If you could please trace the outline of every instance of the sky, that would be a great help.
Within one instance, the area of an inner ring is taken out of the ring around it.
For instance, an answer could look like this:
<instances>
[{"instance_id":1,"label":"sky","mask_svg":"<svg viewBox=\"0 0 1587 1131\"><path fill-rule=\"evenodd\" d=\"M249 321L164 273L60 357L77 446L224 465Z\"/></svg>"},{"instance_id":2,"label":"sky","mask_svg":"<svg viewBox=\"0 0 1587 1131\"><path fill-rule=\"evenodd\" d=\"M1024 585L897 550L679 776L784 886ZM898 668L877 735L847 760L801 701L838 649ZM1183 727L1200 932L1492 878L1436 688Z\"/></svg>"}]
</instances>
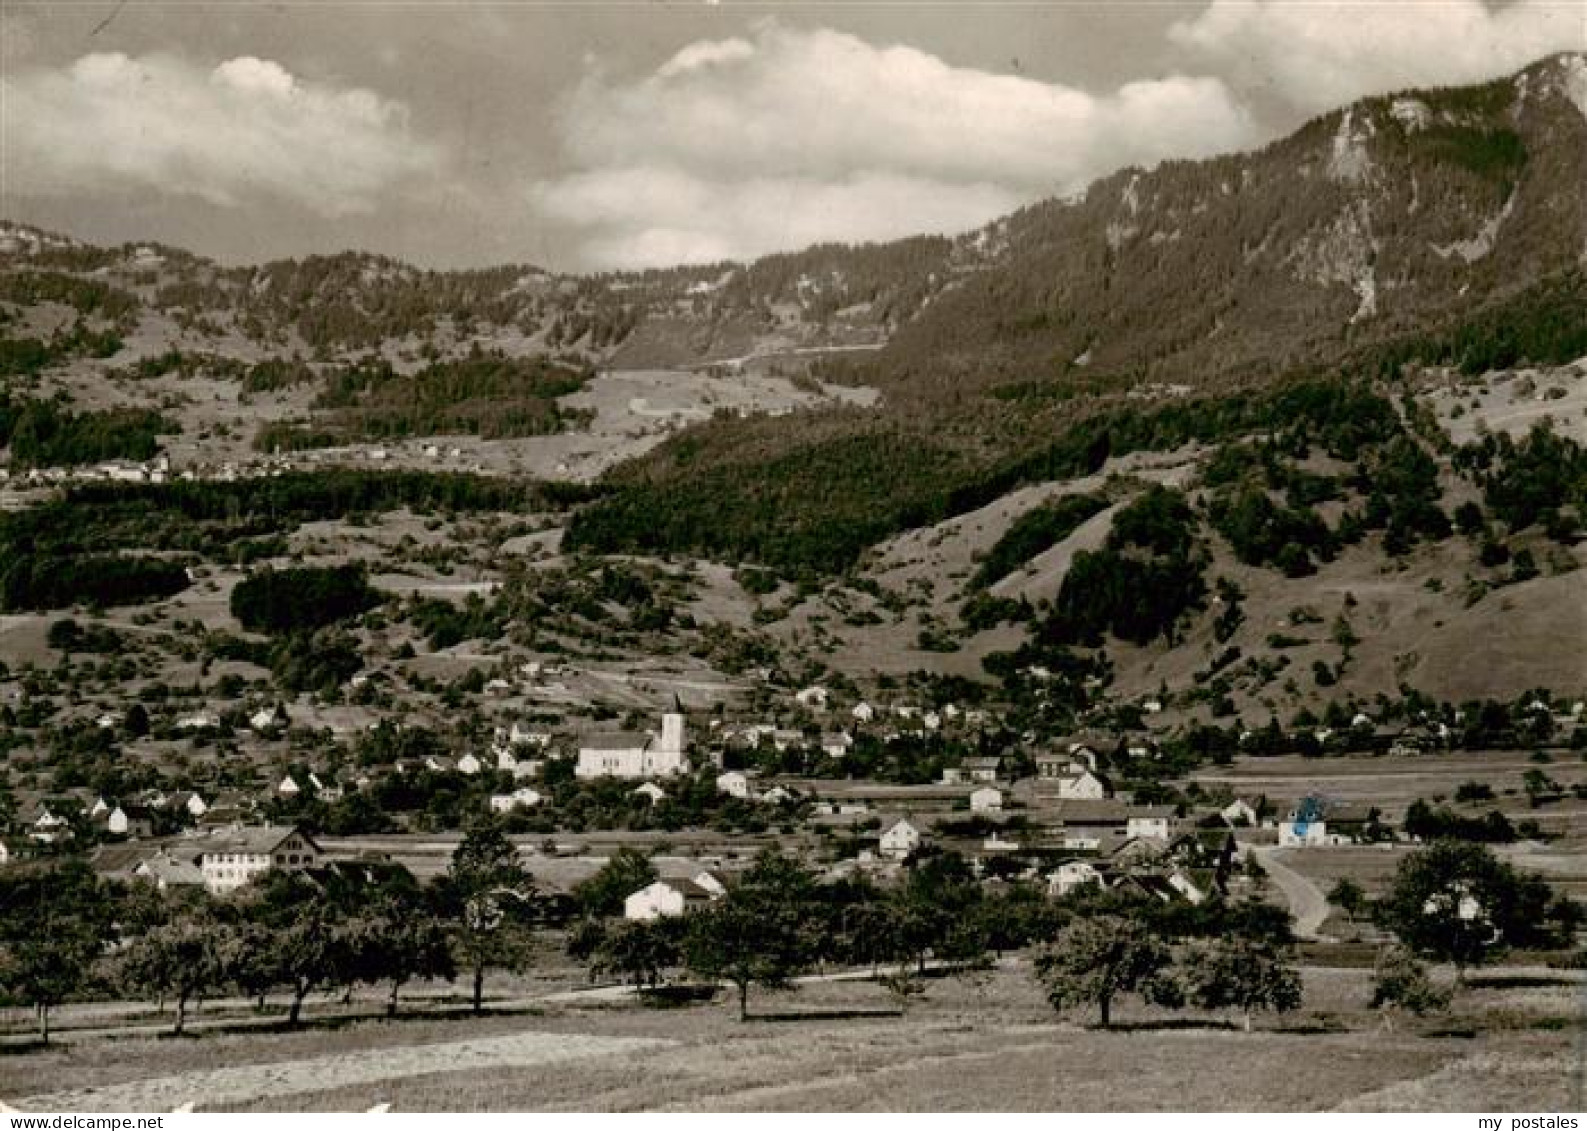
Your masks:
<instances>
[{"instance_id":1,"label":"sky","mask_svg":"<svg viewBox=\"0 0 1587 1131\"><path fill-rule=\"evenodd\" d=\"M460 2L145 0L0 0L0 215L103 243L156 239L236 264L358 247L441 268L518 262L582 272L740 259L828 240L851 242L966 231L1034 200L1069 194L1121 167L1253 148L1355 97L1412 87L1473 82L1514 71L1553 51L1587 49L1587 0L1398 0L1210 0L1099 4L1053 0L1016 3Z\"/></svg>"}]
</instances>

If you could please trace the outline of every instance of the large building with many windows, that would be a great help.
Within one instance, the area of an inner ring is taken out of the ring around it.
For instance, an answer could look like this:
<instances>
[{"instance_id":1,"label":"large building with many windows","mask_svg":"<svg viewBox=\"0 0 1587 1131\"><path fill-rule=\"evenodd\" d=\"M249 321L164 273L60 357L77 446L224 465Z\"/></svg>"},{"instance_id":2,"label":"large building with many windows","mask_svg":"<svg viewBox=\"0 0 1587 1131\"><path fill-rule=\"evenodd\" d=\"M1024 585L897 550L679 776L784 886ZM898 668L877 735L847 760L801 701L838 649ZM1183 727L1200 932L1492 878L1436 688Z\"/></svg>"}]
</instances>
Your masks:
<instances>
[{"instance_id":1,"label":"large building with many windows","mask_svg":"<svg viewBox=\"0 0 1587 1131\"><path fill-rule=\"evenodd\" d=\"M317 867L324 853L308 834L293 826L244 827L218 832L205 842L197 860L206 890L218 894L237 890L271 870L302 871Z\"/></svg>"}]
</instances>

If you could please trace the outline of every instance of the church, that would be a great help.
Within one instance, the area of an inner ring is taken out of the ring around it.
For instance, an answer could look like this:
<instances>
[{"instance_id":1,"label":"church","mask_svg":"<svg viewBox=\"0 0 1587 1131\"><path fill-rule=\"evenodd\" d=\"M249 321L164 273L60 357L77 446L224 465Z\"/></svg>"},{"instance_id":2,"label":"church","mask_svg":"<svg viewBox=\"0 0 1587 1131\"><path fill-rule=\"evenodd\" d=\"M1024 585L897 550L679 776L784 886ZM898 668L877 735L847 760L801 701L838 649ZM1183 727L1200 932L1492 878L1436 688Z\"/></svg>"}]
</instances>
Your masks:
<instances>
[{"instance_id":1,"label":"church","mask_svg":"<svg viewBox=\"0 0 1587 1131\"><path fill-rule=\"evenodd\" d=\"M580 779L607 777L643 779L687 773L688 765L685 755L684 716L676 711L663 714L661 732L620 732L587 736L579 745L575 774Z\"/></svg>"}]
</instances>

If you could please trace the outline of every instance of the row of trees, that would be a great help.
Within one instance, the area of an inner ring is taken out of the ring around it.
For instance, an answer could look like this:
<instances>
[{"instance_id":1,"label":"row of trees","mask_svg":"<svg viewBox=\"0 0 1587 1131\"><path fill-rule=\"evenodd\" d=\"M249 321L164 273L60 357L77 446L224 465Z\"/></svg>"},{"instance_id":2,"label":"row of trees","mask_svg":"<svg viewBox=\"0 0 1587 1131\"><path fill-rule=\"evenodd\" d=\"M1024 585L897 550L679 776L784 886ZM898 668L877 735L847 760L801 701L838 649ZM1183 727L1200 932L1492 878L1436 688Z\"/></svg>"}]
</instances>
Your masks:
<instances>
[{"instance_id":1,"label":"row of trees","mask_svg":"<svg viewBox=\"0 0 1587 1131\"><path fill-rule=\"evenodd\" d=\"M598 977L615 977L651 993L685 969L709 985L733 986L742 1018L748 1016L750 989L784 990L800 975L825 967L869 968L904 1003L921 992L928 970L976 970L993 954L1038 946L1034 970L1055 1009L1095 1008L1107 1027L1118 999L1132 995L1159 1007L1239 1011L1249 1029L1253 1013L1298 1009L1302 990L1288 912L1256 899L1165 903L1143 893L1086 886L1056 901L1035 884L982 885L962 858L948 852L918 856L895 886L880 889L861 876L826 882L797 859L768 849L717 898L680 916L639 922L619 919L625 897L657 877L648 859L623 849L572 893L571 906L583 914L566 934L568 951ZM483 1009L485 979L491 970L522 970L533 959L536 931L571 910L539 892L500 826L483 823L465 834L446 873L424 886L392 864L357 861L309 874L271 873L229 901L106 884L79 861L18 866L0 873L0 995L38 1010L40 1034L48 1040L50 1010L63 1002L96 994L135 994L173 1001L178 1033L192 1002L227 990L258 999L278 990L289 997L287 1022L296 1025L310 993L388 985L387 1013L396 1014L401 988L413 981L467 979L473 1010ZM1348 902L1393 932L1400 944L1380 957L1374 1006L1419 1012L1441 1001L1422 961L1453 963L1457 989L1467 972L1511 948L1570 946L1581 912L1536 878L1519 875L1482 845L1440 841L1405 858L1385 895L1370 903L1357 889Z\"/></svg>"},{"instance_id":2,"label":"row of trees","mask_svg":"<svg viewBox=\"0 0 1587 1131\"><path fill-rule=\"evenodd\" d=\"M532 958L534 932L546 909L515 848L496 826L481 825L464 836L445 874L422 886L404 869L380 862L355 862L309 874L273 871L232 900L215 899L199 891L161 893L141 884L123 885L99 880L81 858L21 865L0 873L0 997L35 1008L41 1039L48 1041L51 1010L69 1000L105 994L138 994L175 1003L175 1031L182 1032L190 1003L228 990L259 999L278 991L289 995L288 1024L296 1025L311 993L388 984L387 1014L396 1014L401 988L414 981L468 977L473 1010L481 1011L487 972L522 969Z\"/></svg>"}]
</instances>

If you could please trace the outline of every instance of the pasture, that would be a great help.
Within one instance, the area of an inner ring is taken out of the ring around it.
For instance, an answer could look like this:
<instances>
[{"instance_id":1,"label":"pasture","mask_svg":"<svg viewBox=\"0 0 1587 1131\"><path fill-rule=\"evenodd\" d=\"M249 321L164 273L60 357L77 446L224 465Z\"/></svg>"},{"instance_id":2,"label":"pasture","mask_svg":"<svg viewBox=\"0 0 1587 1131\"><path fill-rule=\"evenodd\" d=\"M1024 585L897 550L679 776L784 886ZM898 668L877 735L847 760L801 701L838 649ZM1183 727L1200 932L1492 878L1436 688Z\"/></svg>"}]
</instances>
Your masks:
<instances>
[{"instance_id":1,"label":"pasture","mask_svg":"<svg viewBox=\"0 0 1587 1131\"><path fill-rule=\"evenodd\" d=\"M986 973L929 980L928 993L901 1016L877 1016L894 1004L882 988L868 982L814 982L786 995L753 994L750 1023L739 1023L726 1000L686 1008L652 1009L612 994L548 995L529 1011L453 1020L360 1021L296 1032L221 1032L180 1040L143 1036L110 1040L81 1039L47 1052L12 1053L0 1059L0 1095L38 1111L55 1101L83 1111L167 1107L194 1099L201 1110L361 1110L382 1102L398 1111L453 1110L1455 1110L1564 1107L1569 1103L1579 988L1573 977L1539 969L1505 969L1474 979L1447 1016L1384 1029L1368 1006L1370 974L1367 970L1308 965L1305 1004L1296 1014L1260 1018L1254 1034L1219 1016L1165 1013L1130 1002L1119 1011L1117 1031L1092 1030L1085 1014L1061 1019L1046 1005L1025 960L1011 960Z\"/></svg>"}]
</instances>

